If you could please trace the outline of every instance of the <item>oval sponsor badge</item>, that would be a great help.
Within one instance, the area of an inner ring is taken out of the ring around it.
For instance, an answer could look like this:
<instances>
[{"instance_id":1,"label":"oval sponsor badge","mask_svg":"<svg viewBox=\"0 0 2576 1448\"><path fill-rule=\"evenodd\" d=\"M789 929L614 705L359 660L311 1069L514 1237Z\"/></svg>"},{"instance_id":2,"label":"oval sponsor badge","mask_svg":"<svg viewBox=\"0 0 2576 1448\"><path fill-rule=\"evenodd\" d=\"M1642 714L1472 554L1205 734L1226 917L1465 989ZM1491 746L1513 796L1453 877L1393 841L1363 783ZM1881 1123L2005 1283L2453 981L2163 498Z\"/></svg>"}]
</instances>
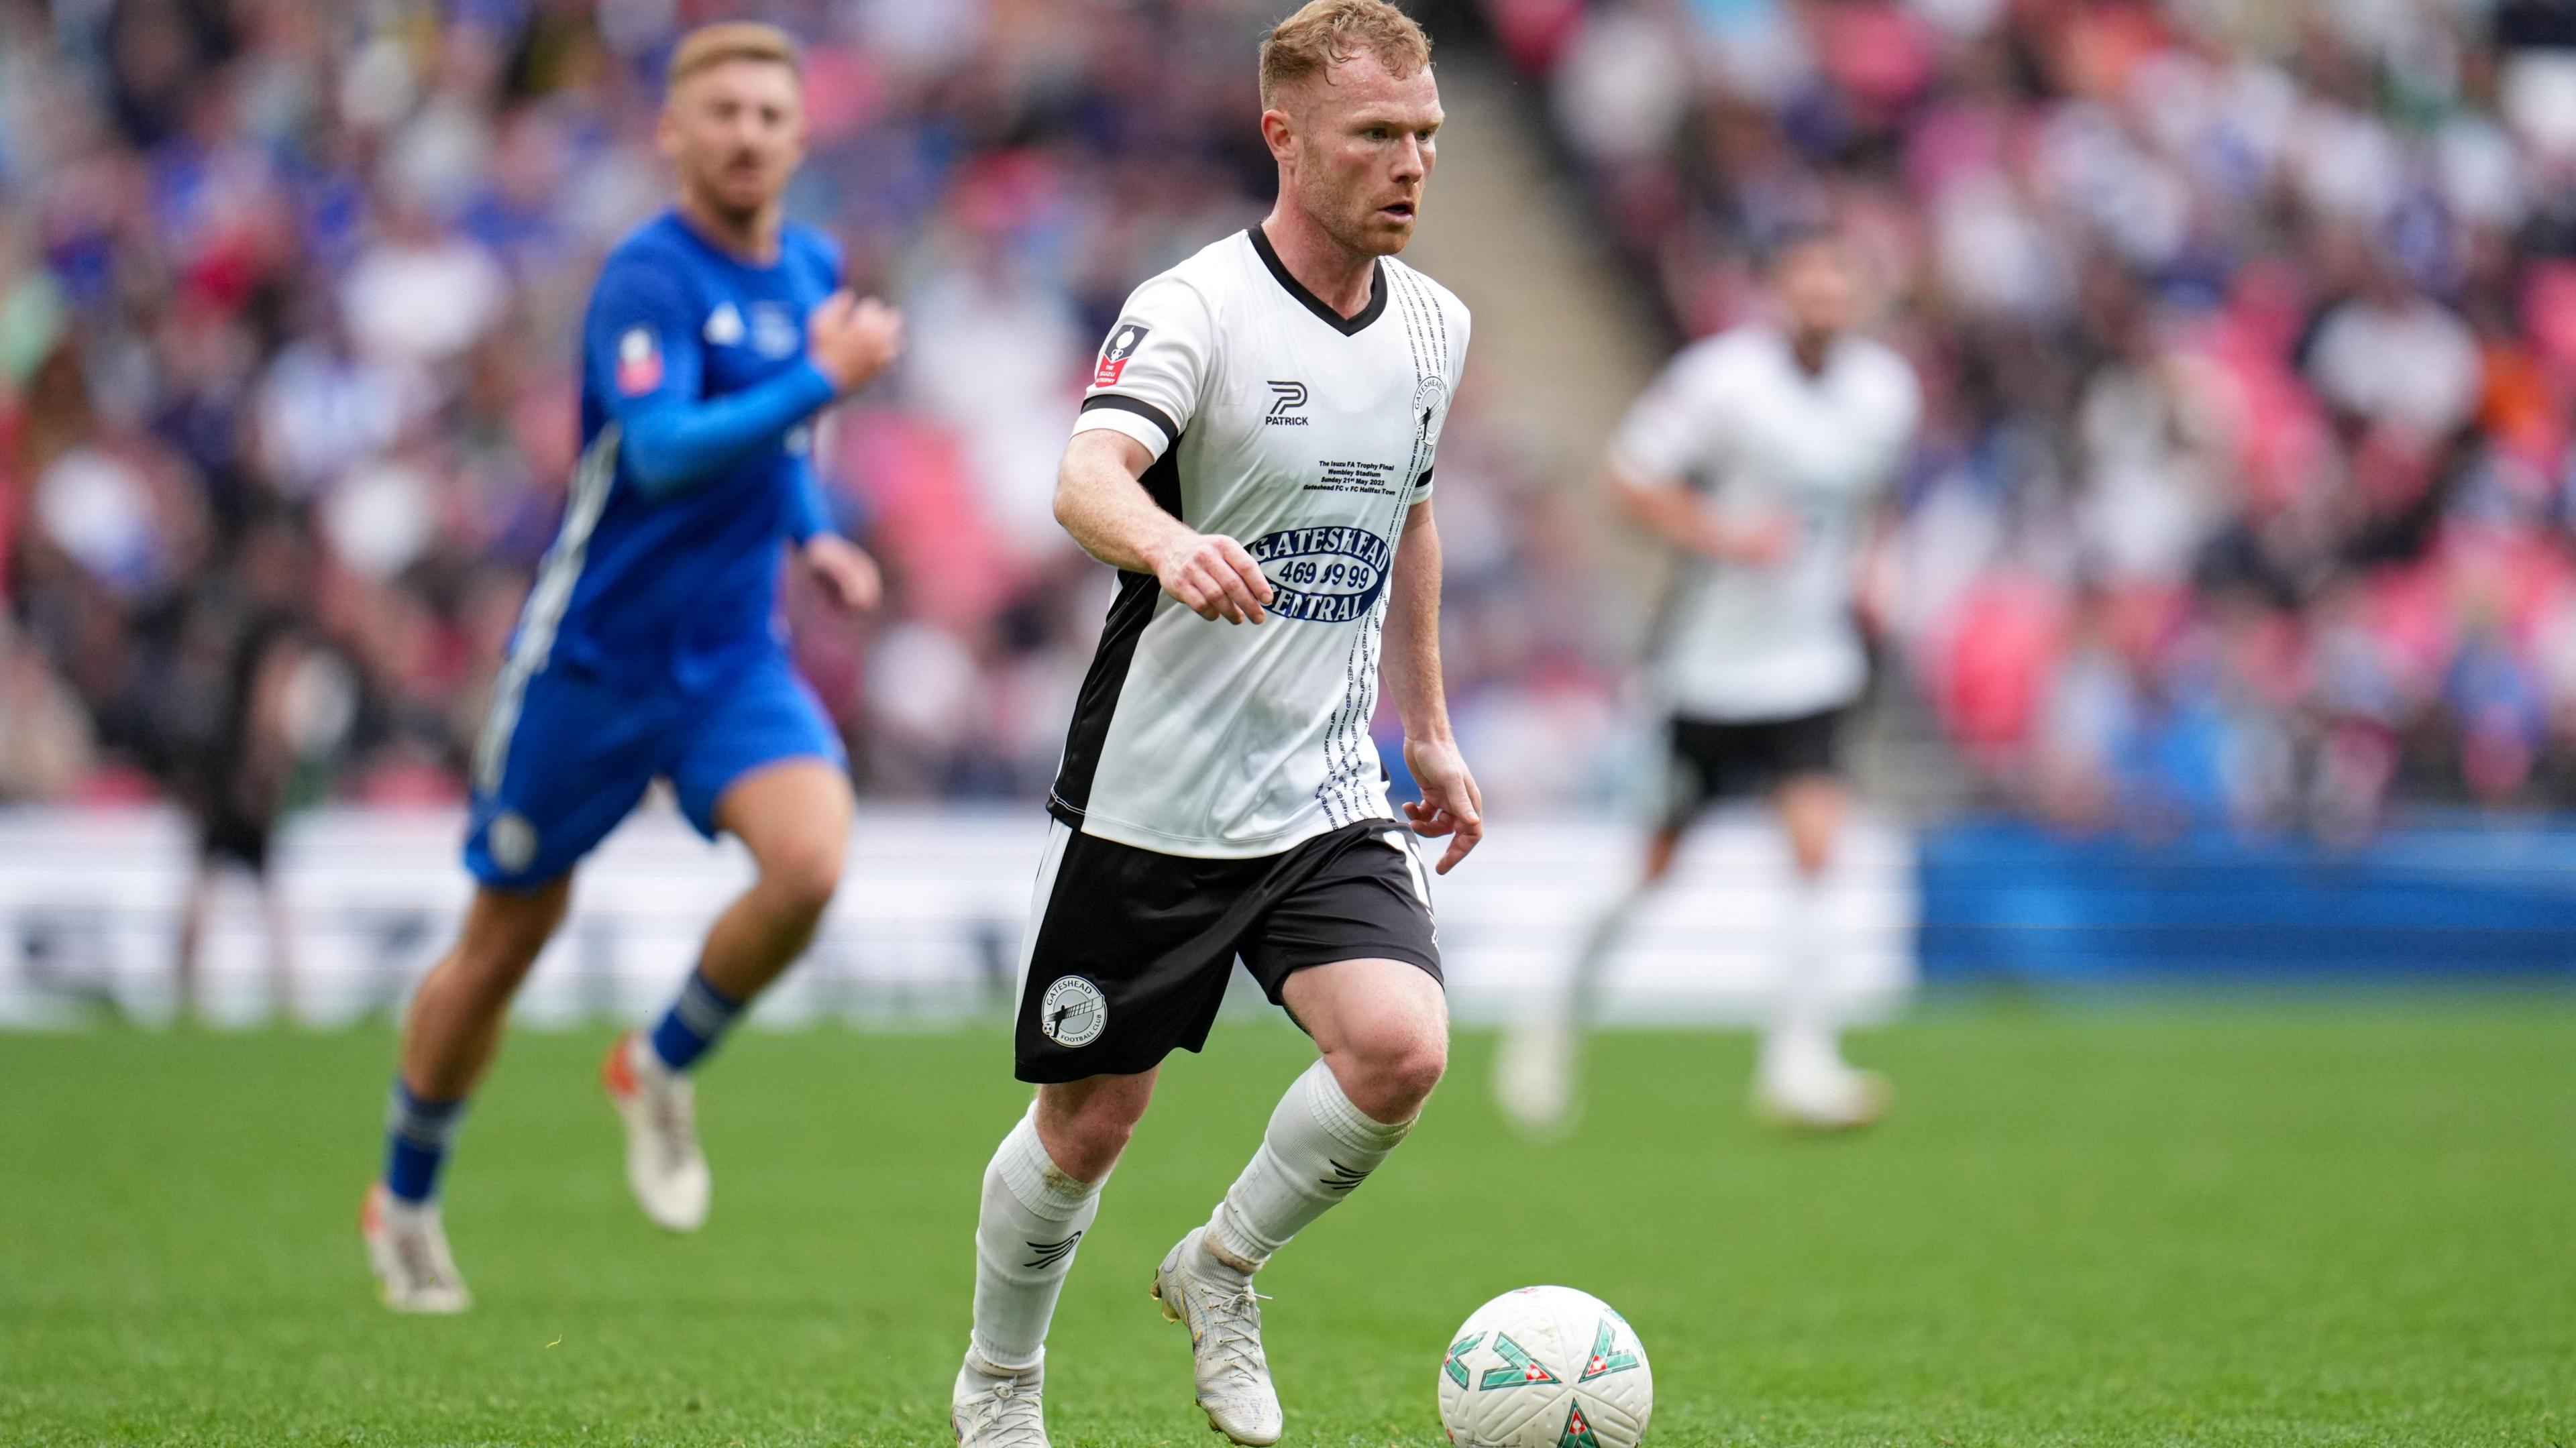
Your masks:
<instances>
[{"instance_id":1,"label":"oval sponsor badge","mask_svg":"<svg viewBox=\"0 0 2576 1448\"><path fill-rule=\"evenodd\" d=\"M1271 614L1308 621L1345 622L1362 617L1374 606L1384 588L1391 552L1385 540L1364 528L1335 526L1284 530L1268 534L1246 547L1272 584L1275 596L1268 609Z\"/></svg>"}]
</instances>

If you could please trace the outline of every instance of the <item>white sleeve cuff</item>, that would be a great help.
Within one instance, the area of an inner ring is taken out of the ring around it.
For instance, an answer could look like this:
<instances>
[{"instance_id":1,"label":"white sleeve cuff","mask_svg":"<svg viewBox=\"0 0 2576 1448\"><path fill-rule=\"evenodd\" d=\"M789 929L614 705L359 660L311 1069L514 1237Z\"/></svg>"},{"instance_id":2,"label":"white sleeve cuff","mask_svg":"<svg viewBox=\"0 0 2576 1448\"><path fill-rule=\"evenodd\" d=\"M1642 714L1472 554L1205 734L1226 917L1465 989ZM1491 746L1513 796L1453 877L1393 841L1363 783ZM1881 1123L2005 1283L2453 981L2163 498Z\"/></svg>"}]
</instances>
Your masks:
<instances>
[{"instance_id":1,"label":"white sleeve cuff","mask_svg":"<svg viewBox=\"0 0 2576 1448\"><path fill-rule=\"evenodd\" d=\"M1090 430L1110 430L1128 436L1147 448L1152 457L1159 460L1176 439L1165 427L1161 418L1116 405L1097 405L1101 399L1096 399L1078 415L1073 431L1076 435ZM1118 396L1118 403L1127 400Z\"/></svg>"}]
</instances>

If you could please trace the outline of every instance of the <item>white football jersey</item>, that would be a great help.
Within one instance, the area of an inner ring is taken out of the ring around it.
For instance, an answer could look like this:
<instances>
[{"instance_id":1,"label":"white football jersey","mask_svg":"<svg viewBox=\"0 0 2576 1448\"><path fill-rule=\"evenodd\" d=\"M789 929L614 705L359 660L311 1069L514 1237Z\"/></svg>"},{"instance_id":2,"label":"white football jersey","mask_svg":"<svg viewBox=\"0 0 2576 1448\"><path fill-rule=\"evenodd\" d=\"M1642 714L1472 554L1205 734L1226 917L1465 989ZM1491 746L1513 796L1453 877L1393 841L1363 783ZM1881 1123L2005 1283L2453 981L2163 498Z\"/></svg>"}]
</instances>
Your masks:
<instances>
[{"instance_id":1,"label":"white football jersey","mask_svg":"<svg viewBox=\"0 0 2576 1448\"><path fill-rule=\"evenodd\" d=\"M1430 495L1434 452L1464 364L1470 317L1455 295L1394 258L1380 258L1367 307L1346 320L1294 280L1257 226L1213 244L1135 290L1100 352L1075 430L1115 429L1155 454L1141 481L1160 504L1198 531L1234 537L1257 560L1276 593L1260 626L1205 620L1164 593L1154 577L1125 572L1077 706L1049 809L1069 825L1093 836L1173 855L1236 858L1270 855L1357 820L1392 817L1369 725L1374 714L1390 573L1409 508Z\"/></svg>"},{"instance_id":2,"label":"white football jersey","mask_svg":"<svg viewBox=\"0 0 2576 1448\"><path fill-rule=\"evenodd\" d=\"M1855 615L1856 572L1866 514L1900 469L1921 412L1919 385L1910 365L1890 347L1854 335L1839 339L1816 375L1801 368L1786 338L1767 328L1745 326L1686 348L1632 408L1611 441L1613 465L1642 479L1680 479L1701 490L1708 508L1745 522L1786 513L1794 524L1794 541L1781 559L1761 566L1688 557L1653 650L1652 675L1661 704L1678 715L1723 722L1782 721L1854 703L1866 684L1866 657Z\"/></svg>"}]
</instances>

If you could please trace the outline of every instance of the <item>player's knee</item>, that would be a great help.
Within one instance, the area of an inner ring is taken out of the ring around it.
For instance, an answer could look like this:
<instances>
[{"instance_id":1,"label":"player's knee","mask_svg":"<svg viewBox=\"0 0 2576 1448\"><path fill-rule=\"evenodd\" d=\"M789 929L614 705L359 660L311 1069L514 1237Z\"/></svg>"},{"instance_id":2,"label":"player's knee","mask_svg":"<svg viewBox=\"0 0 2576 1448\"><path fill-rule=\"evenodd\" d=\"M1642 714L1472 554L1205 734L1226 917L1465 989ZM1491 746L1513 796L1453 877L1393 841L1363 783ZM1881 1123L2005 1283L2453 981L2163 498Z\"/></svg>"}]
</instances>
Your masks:
<instances>
[{"instance_id":1,"label":"player's knee","mask_svg":"<svg viewBox=\"0 0 2576 1448\"><path fill-rule=\"evenodd\" d=\"M840 883L844 862L844 844L838 837L821 835L778 847L760 862L762 886L786 911L802 915L819 915L829 905Z\"/></svg>"},{"instance_id":2,"label":"player's knee","mask_svg":"<svg viewBox=\"0 0 2576 1448\"><path fill-rule=\"evenodd\" d=\"M503 895L492 891L477 900L458 942L442 965L440 985L472 997L508 996L529 971L563 918L569 898L557 888L548 887L525 895Z\"/></svg>"},{"instance_id":3,"label":"player's knee","mask_svg":"<svg viewBox=\"0 0 2576 1448\"><path fill-rule=\"evenodd\" d=\"M1447 1061L1447 1045L1443 1035L1435 1032L1393 1032L1357 1043L1344 1091L1355 1106L1374 1120L1390 1123L1411 1118L1444 1077Z\"/></svg>"},{"instance_id":4,"label":"player's knee","mask_svg":"<svg viewBox=\"0 0 2576 1448\"><path fill-rule=\"evenodd\" d=\"M1098 1182L1108 1174L1122 1155L1133 1135L1135 1124L1132 1120L1104 1119L1079 1119L1066 1136L1068 1160L1056 1162L1058 1167L1072 1177L1085 1182Z\"/></svg>"},{"instance_id":5,"label":"player's knee","mask_svg":"<svg viewBox=\"0 0 2576 1448\"><path fill-rule=\"evenodd\" d=\"M1079 1180L1097 1183L1113 1168L1132 1138L1141 1115L1135 1104L1119 1092L1094 1092L1062 1113L1050 1113L1052 1120L1042 1118L1043 1136L1056 1167Z\"/></svg>"},{"instance_id":6,"label":"player's knee","mask_svg":"<svg viewBox=\"0 0 2576 1448\"><path fill-rule=\"evenodd\" d=\"M1799 875L1811 881L1827 874L1833 863L1836 839L1833 830L1823 827L1810 827L1792 831L1790 837L1792 863Z\"/></svg>"}]
</instances>

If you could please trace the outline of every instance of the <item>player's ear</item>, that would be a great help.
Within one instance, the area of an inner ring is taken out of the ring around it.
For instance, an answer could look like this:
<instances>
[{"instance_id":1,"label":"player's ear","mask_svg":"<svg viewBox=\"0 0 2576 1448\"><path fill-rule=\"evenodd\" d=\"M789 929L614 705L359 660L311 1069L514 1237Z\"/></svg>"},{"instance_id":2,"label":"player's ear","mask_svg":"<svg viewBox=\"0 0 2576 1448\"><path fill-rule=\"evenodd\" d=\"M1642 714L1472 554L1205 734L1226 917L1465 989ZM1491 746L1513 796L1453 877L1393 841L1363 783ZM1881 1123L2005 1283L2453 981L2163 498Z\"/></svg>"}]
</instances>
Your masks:
<instances>
[{"instance_id":1,"label":"player's ear","mask_svg":"<svg viewBox=\"0 0 2576 1448\"><path fill-rule=\"evenodd\" d=\"M1261 118L1261 128L1266 143L1275 160L1283 164L1292 163L1297 136L1293 121L1286 110L1276 106L1265 110Z\"/></svg>"},{"instance_id":2,"label":"player's ear","mask_svg":"<svg viewBox=\"0 0 2576 1448\"><path fill-rule=\"evenodd\" d=\"M657 115L655 127L655 142L658 153L667 161L676 162L679 154L680 142L674 114L675 97L667 99Z\"/></svg>"}]
</instances>

